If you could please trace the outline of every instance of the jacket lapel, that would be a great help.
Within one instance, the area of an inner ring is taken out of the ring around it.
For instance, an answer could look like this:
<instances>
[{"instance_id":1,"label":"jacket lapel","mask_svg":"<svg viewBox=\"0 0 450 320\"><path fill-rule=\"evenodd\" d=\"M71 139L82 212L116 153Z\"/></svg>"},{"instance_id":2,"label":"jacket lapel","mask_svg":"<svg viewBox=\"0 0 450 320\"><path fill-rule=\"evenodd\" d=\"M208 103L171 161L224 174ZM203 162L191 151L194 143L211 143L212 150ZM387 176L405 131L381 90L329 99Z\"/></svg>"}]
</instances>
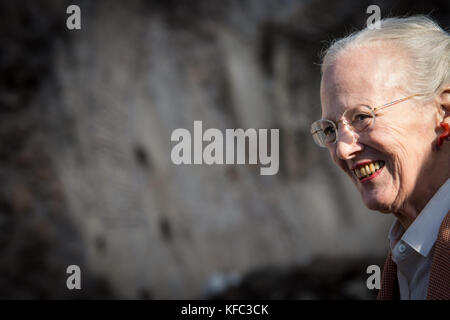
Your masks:
<instances>
[{"instance_id":1,"label":"jacket lapel","mask_svg":"<svg viewBox=\"0 0 450 320\"><path fill-rule=\"evenodd\" d=\"M434 300L450 300L450 210L441 225L438 237L435 244L435 250L432 263L427 295L427 299Z\"/></svg>"},{"instance_id":2,"label":"jacket lapel","mask_svg":"<svg viewBox=\"0 0 450 320\"><path fill-rule=\"evenodd\" d=\"M397 274L397 268L396 264L392 260L392 256L390 251L385 262L383 270L381 283L381 287L378 293L377 298L379 300L396 300L400 298Z\"/></svg>"}]
</instances>

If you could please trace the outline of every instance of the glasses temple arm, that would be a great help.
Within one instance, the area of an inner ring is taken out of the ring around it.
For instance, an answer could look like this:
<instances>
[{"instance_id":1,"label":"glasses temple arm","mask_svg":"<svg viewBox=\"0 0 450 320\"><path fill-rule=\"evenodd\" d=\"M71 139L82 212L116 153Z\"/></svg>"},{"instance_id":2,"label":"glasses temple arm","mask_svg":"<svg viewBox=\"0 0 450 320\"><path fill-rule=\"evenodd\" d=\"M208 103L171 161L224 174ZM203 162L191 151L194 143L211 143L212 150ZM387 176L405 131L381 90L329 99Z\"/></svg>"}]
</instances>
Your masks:
<instances>
[{"instance_id":1,"label":"glasses temple arm","mask_svg":"<svg viewBox=\"0 0 450 320\"><path fill-rule=\"evenodd\" d=\"M388 103L374 108L373 111L377 111L385 108L390 106L407 100L412 98L416 96L418 96L421 94L416 94L403 98L399 99Z\"/></svg>"}]
</instances>

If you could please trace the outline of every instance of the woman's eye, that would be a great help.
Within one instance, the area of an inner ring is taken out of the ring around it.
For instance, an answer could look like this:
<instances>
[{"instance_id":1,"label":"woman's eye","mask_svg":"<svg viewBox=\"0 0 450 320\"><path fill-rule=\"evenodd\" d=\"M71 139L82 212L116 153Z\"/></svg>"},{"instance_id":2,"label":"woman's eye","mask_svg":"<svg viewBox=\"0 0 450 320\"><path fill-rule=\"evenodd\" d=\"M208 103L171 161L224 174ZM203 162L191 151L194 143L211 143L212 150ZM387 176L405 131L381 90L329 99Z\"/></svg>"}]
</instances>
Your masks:
<instances>
[{"instance_id":1,"label":"woman's eye","mask_svg":"<svg viewBox=\"0 0 450 320\"><path fill-rule=\"evenodd\" d=\"M364 114L357 114L354 119L356 121L363 121L371 117L370 115Z\"/></svg>"},{"instance_id":2,"label":"woman's eye","mask_svg":"<svg viewBox=\"0 0 450 320\"><path fill-rule=\"evenodd\" d=\"M330 126L331 127L327 127L323 130L325 135L327 136L333 134L334 132L334 128Z\"/></svg>"}]
</instances>

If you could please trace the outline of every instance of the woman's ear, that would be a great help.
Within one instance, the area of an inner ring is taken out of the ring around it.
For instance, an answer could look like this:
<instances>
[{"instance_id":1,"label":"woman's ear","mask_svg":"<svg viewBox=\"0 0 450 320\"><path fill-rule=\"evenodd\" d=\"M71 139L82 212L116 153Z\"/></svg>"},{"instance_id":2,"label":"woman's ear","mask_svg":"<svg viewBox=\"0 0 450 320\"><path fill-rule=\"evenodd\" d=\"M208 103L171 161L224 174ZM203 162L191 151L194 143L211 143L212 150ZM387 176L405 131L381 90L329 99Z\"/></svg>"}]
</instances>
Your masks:
<instances>
[{"instance_id":1,"label":"woman's ear","mask_svg":"<svg viewBox=\"0 0 450 320\"><path fill-rule=\"evenodd\" d=\"M443 108L447 113L450 112L450 84L449 84L441 91L440 98L441 105Z\"/></svg>"},{"instance_id":2,"label":"woman's ear","mask_svg":"<svg viewBox=\"0 0 450 320\"><path fill-rule=\"evenodd\" d=\"M444 130L440 135L437 140L437 149L439 149L443 142L450 139L450 85L443 88L438 98L439 104L439 115L440 113L439 126Z\"/></svg>"},{"instance_id":3,"label":"woman's ear","mask_svg":"<svg viewBox=\"0 0 450 320\"><path fill-rule=\"evenodd\" d=\"M450 84L449 84L445 86L444 86L440 93L438 98L440 107L441 109L441 116L442 114L441 121L448 123L449 125L450 123Z\"/></svg>"}]
</instances>

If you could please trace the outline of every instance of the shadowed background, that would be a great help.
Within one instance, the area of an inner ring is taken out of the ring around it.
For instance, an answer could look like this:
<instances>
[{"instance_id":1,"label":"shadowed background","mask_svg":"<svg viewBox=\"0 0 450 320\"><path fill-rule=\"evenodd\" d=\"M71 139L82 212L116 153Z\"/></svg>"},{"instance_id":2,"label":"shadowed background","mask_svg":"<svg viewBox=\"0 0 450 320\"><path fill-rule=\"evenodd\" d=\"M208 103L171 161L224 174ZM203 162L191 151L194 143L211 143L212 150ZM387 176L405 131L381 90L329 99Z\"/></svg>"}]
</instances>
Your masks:
<instances>
[{"instance_id":1,"label":"shadowed background","mask_svg":"<svg viewBox=\"0 0 450 320\"><path fill-rule=\"evenodd\" d=\"M203 298L264 298L283 299L351 298L370 299L377 293L366 289L367 265L382 264L388 247L387 234L392 217L366 210L350 180L333 165L327 152L314 145L309 133L309 124L320 116L319 85L320 81L319 54L329 41L366 25L368 5L377 4L382 10L382 16L429 13L444 27L450 26L450 5L448 1L347 1L293 0L213 1L3 1L0 5L0 287L0 298L136 298L140 299ZM280 172L274 176L260 176L257 166L235 165L173 165L170 159L172 131L178 127L193 131L193 120L203 120L203 128L280 128ZM73 264L80 265L82 272L82 291L69 291L66 287L66 267ZM71 31L66 28L66 7L77 3L81 8L81 30Z\"/></svg>"}]
</instances>

